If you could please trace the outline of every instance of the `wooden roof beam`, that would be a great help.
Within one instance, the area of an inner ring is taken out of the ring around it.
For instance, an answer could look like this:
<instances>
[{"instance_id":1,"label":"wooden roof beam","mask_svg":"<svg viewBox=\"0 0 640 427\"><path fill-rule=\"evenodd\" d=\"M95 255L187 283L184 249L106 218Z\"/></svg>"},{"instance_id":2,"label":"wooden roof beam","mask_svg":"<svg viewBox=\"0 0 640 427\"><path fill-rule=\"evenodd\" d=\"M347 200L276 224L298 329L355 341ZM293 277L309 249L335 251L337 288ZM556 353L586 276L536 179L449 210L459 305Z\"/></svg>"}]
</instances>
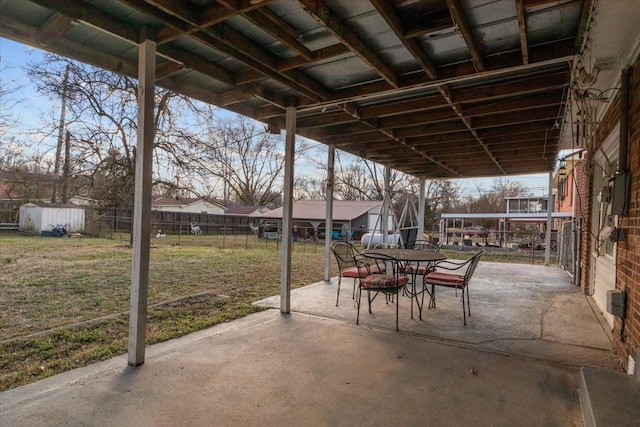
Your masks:
<instances>
[{"instance_id":1,"label":"wooden roof beam","mask_svg":"<svg viewBox=\"0 0 640 427\"><path fill-rule=\"evenodd\" d=\"M235 86L237 83L234 74L230 71L214 63L205 60L201 57L190 52L169 44L166 44L158 46L157 51L163 55L183 64L190 69L204 74L213 76L219 81L231 86Z\"/></svg>"},{"instance_id":2,"label":"wooden roof beam","mask_svg":"<svg viewBox=\"0 0 640 427\"><path fill-rule=\"evenodd\" d=\"M173 27L168 27L158 32L158 43L161 44L170 42L180 37L187 36L213 25L217 24L242 13L251 11L264 6L273 0L265 0L261 2L241 1L227 1L223 0L199 7L185 0L179 0L179 3L172 0L124 0L140 9L145 8L145 2L147 3L146 8L149 13L155 14L153 6L157 9L166 9L164 13L173 14L176 12L176 5L191 17L190 21L193 25L181 31Z\"/></svg>"},{"instance_id":3,"label":"wooden roof beam","mask_svg":"<svg viewBox=\"0 0 640 427\"><path fill-rule=\"evenodd\" d=\"M53 41L62 37L69 29L73 27L73 23L72 19L59 13L55 13L44 22L40 27L38 31L38 40L42 45L46 46Z\"/></svg>"},{"instance_id":4,"label":"wooden roof beam","mask_svg":"<svg viewBox=\"0 0 640 427\"><path fill-rule=\"evenodd\" d=\"M303 95L316 101L320 101L329 95L326 88L300 72L292 71L281 73L277 70L278 58L263 50L250 39L236 31L227 24L219 24L202 32L195 33L193 37L215 49L224 53L271 78L284 84L298 91Z\"/></svg>"},{"instance_id":5,"label":"wooden roof beam","mask_svg":"<svg viewBox=\"0 0 640 427\"><path fill-rule=\"evenodd\" d=\"M195 23L190 25L183 19L176 17L176 13L171 13L167 11L163 4L152 4L145 0L121 0L121 2L133 8L162 22L167 27L158 29L156 39L157 45L161 45L200 30L200 29ZM184 10L183 14L191 16L191 21L195 21L195 12L191 11L196 7L192 4L188 5L180 4Z\"/></svg>"},{"instance_id":6,"label":"wooden roof beam","mask_svg":"<svg viewBox=\"0 0 640 427\"><path fill-rule=\"evenodd\" d=\"M191 26L198 27L201 19L201 10L193 3L188 0L144 0L145 2L167 14L172 16L180 20L188 22ZM139 3L139 1L131 0L134 2Z\"/></svg>"},{"instance_id":7,"label":"wooden roof beam","mask_svg":"<svg viewBox=\"0 0 640 427\"><path fill-rule=\"evenodd\" d=\"M431 59L414 38L405 38L401 20L394 9L393 5L389 2L385 0L370 0L370 1L389 26L400 40L429 77L433 79L437 79L437 71Z\"/></svg>"},{"instance_id":8,"label":"wooden roof beam","mask_svg":"<svg viewBox=\"0 0 640 427\"><path fill-rule=\"evenodd\" d=\"M510 98L503 98L496 101L485 101L472 104L465 104L463 107L464 114L469 117L495 114L501 112L518 111L549 106L561 106L564 102L563 89L539 93L531 95L522 96L518 96Z\"/></svg>"},{"instance_id":9,"label":"wooden roof beam","mask_svg":"<svg viewBox=\"0 0 640 427\"><path fill-rule=\"evenodd\" d=\"M462 155L483 154L484 150L472 141L466 141L457 143L443 144L439 146L420 146L421 149L435 157L445 155ZM557 136L554 138L548 138L543 135L537 138L498 144L488 143L491 147L495 156L506 150L517 149L524 149L529 150L543 147L544 143L553 143L557 142Z\"/></svg>"},{"instance_id":10,"label":"wooden roof beam","mask_svg":"<svg viewBox=\"0 0 640 427\"><path fill-rule=\"evenodd\" d=\"M477 77L477 70L468 62L438 68L439 79L435 81L428 78L425 74L417 73L400 78L400 87L406 89L431 85L447 84L453 81L457 81L467 78ZM530 64L526 65L534 68L536 63L542 62L562 64L566 64L568 59L572 59L575 55L573 41L564 40L558 42L550 43L544 46L536 46L529 49ZM336 102L351 101L366 98L372 94L383 95L390 88L383 82L374 82L355 87L335 90L331 96L329 101ZM499 57L487 57L485 61L486 70L482 75L488 77L494 74L499 74L512 68L522 67L522 56L518 51L510 54L504 54Z\"/></svg>"},{"instance_id":11,"label":"wooden roof beam","mask_svg":"<svg viewBox=\"0 0 640 427\"><path fill-rule=\"evenodd\" d=\"M460 106L454 102L452 95L447 85L443 85L438 87L438 88L442 95L450 106L454 112L473 135L476 139L478 143L483 149L489 158L493 161L500 171L505 172L503 168L487 146L482 140L475 129L471 124L470 119L464 115Z\"/></svg>"},{"instance_id":12,"label":"wooden roof beam","mask_svg":"<svg viewBox=\"0 0 640 427\"><path fill-rule=\"evenodd\" d=\"M293 69L316 62L343 55L352 52L344 45L340 43L314 51L312 51L308 59L300 55L290 58L281 60L278 67L279 71L285 71Z\"/></svg>"},{"instance_id":13,"label":"wooden roof beam","mask_svg":"<svg viewBox=\"0 0 640 427\"><path fill-rule=\"evenodd\" d=\"M79 0L32 0L32 2L48 9L54 10L67 17L77 21L85 22L94 27L127 41L135 44L139 43L139 30L135 28L124 21L111 15L105 13L97 8Z\"/></svg>"},{"instance_id":14,"label":"wooden roof beam","mask_svg":"<svg viewBox=\"0 0 640 427\"><path fill-rule=\"evenodd\" d=\"M327 89L299 72L278 73L277 68L278 59L255 45L253 41L242 35L225 24L220 24L209 29L202 31L194 31L191 36L212 48L230 56L265 75L294 89L317 102L327 96ZM175 2L167 0L153 0L154 4L161 5L161 9L153 9L149 3L142 3L138 0L123 0L132 6L161 20L168 26L178 31L184 32L190 28L201 30L197 21L200 10L192 2Z\"/></svg>"},{"instance_id":15,"label":"wooden roof beam","mask_svg":"<svg viewBox=\"0 0 640 427\"><path fill-rule=\"evenodd\" d=\"M498 83L490 85L472 86L467 86L454 90L454 97L458 102L465 103L524 95L542 92L549 90L560 89L569 86L569 70L564 70L551 73L535 75L503 83Z\"/></svg>"},{"instance_id":16,"label":"wooden roof beam","mask_svg":"<svg viewBox=\"0 0 640 427\"><path fill-rule=\"evenodd\" d=\"M521 112L505 113L497 115L477 117L473 119L472 123L475 129L497 127L516 124L522 124L532 122L547 121L559 117L560 109L557 107L553 106L551 107L547 107L532 109L528 111Z\"/></svg>"},{"instance_id":17,"label":"wooden roof beam","mask_svg":"<svg viewBox=\"0 0 640 427\"><path fill-rule=\"evenodd\" d=\"M457 118L461 115L469 119L474 117L487 116L504 113L519 111L526 111L531 109L554 106L559 107L563 102L562 91L554 91L521 97L507 98L501 99L497 102L480 102L475 104L465 105L461 105L457 103L453 103L451 107L447 106L438 108L434 108L427 111L409 112L392 116L384 117L378 119L378 124L380 128L389 129L446 121ZM339 117L334 117L334 121L339 121ZM331 124L330 121L325 124Z\"/></svg>"},{"instance_id":18,"label":"wooden roof beam","mask_svg":"<svg viewBox=\"0 0 640 427\"><path fill-rule=\"evenodd\" d=\"M421 36L450 28L454 26L449 9L444 9L429 14L425 17L429 19L421 19L407 25L404 29L404 38L416 38Z\"/></svg>"},{"instance_id":19,"label":"wooden roof beam","mask_svg":"<svg viewBox=\"0 0 640 427\"><path fill-rule=\"evenodd\" d=\"M528 48L527 29L526 15L523 2L525 0L516 0L516 6L518 22L522 55L523 64L528 64L529 60Z\"/></svg>"},{"instance_id":20,"label":"wooden roof beam","mask_svg":"<svg viewBox=\"0 0 640 427\"><path fill-rule=\"evenodd\" d=\"M467 86L452 90L456 102L465 103L531 94L553 89L561 88L568 85L568 71L563 71L546 75L536 75L528 78L506 83L498 83L491 85L484 85L476 87ZM366 118L390 116L397 114L404 114L408 112L421 111L448 106L447 101L439 94L390 103L383 103L362 106L360 110L362 118Z\"/></svg>"},{"instance_id":21,"label":"wooden roof beam","mask_svg":"<svg viewBox=\"0 0 640 427\"><path fill-rule=\"evenodd\" d=\"M461 6L459 0L446 0L453 20L456 25L458 30L462 36L468 48L474 64L478 71L482 73L485 69L482 57L475 41L470 27L465 17Z\"/></svg>"},{"instance_id":22,"label":"wooden roof beam","mask_svg":"<svg viewBox=\"0 0 640 427\"><path fill-rule=\"evenodd\" d=\"M391 68L387 65L363 42L347 27L343 24L337 16L323 4L317 0L298 0L307 12L319 22L323 25L337 38L381 76L386 82L394 88L398 88L398 78Z\"/></svg>"},{"instance_id":23,"label":"wooden roof beam","mask_svg":"<svg viewBox=\"0 0 640 427\"><path fill-rule=\"evenodd\" d=\"M519 144L525 141L547 138L559 138L559 130L545 131L547 130L532 130L522 133L505 133L501 135L488 137L483 135L483 140L490 146L494 147L503 144ZM448 138L423 138L417 137L406 140L413 145L428 149L438 149L441 147L446 147L452 144L463 146L470 146L475 139L469 134L466 133L462 134L455 134L443 135Z\"/></svg>"},{"instance_id":24,"label":"wooden roof beam","mask_svg":"<svg viewBox=\"0 0 640 427\"><path fill-rule=\"evenodd\" d=\"M291 26L269 10L265 9L255 10L242 14L245 18L276 39L285 46L307 61L311 60L313 56L311 50L298 41L297 38L300 35Z\"/></svg>"}]
</instances>

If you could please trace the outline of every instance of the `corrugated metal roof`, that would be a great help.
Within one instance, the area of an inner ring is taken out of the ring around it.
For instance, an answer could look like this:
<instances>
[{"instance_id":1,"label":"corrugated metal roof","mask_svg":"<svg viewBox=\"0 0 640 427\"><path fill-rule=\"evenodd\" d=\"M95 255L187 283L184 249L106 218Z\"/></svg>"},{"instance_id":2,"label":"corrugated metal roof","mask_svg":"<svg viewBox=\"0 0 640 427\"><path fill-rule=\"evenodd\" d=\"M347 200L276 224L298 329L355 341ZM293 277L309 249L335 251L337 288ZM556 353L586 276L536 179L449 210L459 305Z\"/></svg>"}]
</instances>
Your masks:
<instances>
[{"instance_id":1,"label":"corrugated metal roof","mask_svg":"<svg viewBox=\"0 0 640 427\"><path fill-rule=\"evenodd\" d=\"M248 215L252 214L257 215L270 210L263 206L238 206L232 205L234 206L227 206L225 214L230 215Z\"/></svg>"},{"instance_id":2,"label":"corrugated metal roof","mask_svg":"<svg viewBox=\"0 0 640 427\"><path fill-rule=\"evenodd\" d=\"M552 171L555 160L568 89L572 63L583 40L591 0L412 0L257 0L238 2L206 0L157 1L147 0L0 0L0 35L120 73L136 76L139 40L145 26L156 30L158 66L169 65L174 72L158 76L157 84L264 122L274 133L285 127L285 107L292 104L299 108L298 134L396 169L424 178L490 176Z\"/></svg>"},{"instance_id":3,"label":"corrugated metal roof","mask_svg":"<svg viewBox=\"0 0 640 427\"><path fill-rule=\"evenodd\" d=\"M207 204L216 205L225 208L221 203L214 201L208 201L201 198L164 197L159 197L152 200L152 206L156 207L159 206L187 206L202 201Z\"/></svg>"},{"instance_id":4,"label":"corrugated metal roof","mask_svg":"<svg viewBox=\"0 0 640 427\"><path fill-rule=\"evenodd\" d=\"M335 200L333 203L333 220L338 221L351 221L371 211L379 211L382 205L382 201L349 201ZM326 201L322 200L305 200L293 203L293 219L300 221L320 221L324 222L326 219ZM281 207L258 216L259 218L270 219L282 219L283 208Z\"/></svg>"}]
</instances>

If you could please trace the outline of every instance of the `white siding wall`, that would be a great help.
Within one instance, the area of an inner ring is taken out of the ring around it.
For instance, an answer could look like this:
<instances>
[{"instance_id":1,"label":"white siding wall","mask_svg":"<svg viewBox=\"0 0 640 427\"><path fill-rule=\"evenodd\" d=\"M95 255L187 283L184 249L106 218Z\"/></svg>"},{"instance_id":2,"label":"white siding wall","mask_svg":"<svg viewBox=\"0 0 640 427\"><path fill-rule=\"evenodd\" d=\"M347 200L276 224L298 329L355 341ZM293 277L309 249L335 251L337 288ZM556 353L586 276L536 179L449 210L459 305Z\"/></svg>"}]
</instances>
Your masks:
<instances>
[{"instance_id":1,"label":"white siding wall","mask_svg":"<svg viewBox=\"0 0 640 427\"><path fill-rule=\"evenodd\" d=\"M41 234L42 231L49 231L58 224L68 225L68 232L83 232L85 229L85 210L82 208L56 207L43 207L30 204L20 206L19 230L30 233Z\"/></svg>"},{"instance_id":2,"label":"white siding wall","mask_svg":"<svg viewBox=\"0 0 640 427\"><path fill-rule=\"evenodd\" d=\"M80 232L84 231L85 225L85 213L84 209L74 208L59 208L47 207L42 209L42 230L49 230L58 224L69 225L68 232Z\"/></svg>"},{"instance_id":3,"label":"white siding wall","mask_svg":"<svg viewBox=\"0 0 640 427\"><path fill-rule=\"evenodd\" d=\"M30 233L35 233L40 234L41 214L41 208L35 205L31 204L25 204L20 207L19 218L19 231Z\"/></svg>"}]
</instances>

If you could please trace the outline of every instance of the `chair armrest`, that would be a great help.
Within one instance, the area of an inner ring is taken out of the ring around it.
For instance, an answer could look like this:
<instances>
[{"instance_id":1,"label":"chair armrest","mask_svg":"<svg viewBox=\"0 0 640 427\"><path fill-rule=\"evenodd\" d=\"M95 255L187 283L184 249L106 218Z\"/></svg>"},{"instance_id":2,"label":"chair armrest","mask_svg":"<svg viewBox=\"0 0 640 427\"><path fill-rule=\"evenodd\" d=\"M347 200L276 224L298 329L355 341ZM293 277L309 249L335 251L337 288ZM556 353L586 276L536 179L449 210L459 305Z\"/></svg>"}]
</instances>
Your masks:
<instances>
[{"instance_id":1,"label":"chair armrest","mask_svg":"<svg viewBox=\"0 0 640 427\"><path fill-rule=\"evenodd\" d=\"M370 261L375 261L374 259L368 258L364 255L360 253L357 253L354 257L355 266L359 269L362 268L366 268L367 272L367 274L371 274Z\"/></svg>"},{"instance_id":2,"label":"chair armrest","mask_svg":"<svg viewBox=\"0 0 640 427\"><path fill-rule=\"evenodd\" d=\"M442 261L437 262L434 267L437 269L443 269L451 271L458 270L463 269L461 268L466 268L485 251L483 250L473 255L471 258L461 261L455 261L446 259Z\"/></svg>"},{"instance_id":3,"label":"chair armrest","mask_svg":"<svg viewBox=\"0 0 640 427\"><path fill-rule=\"evenodd\" d=\"M384 260L381 260L377 258L365 256L367 255L361 253L357 254L361 258L361 262L364 262L363 267L365 263L367 266L371 266L375 265L377 267L377 271L384 271L385 267Z\"/></svg>"},{"instance_id":4,"label":"chair armrest","mask_svg":"<svg viewBox=\"0 0 640 427\"><path fill-rule=\"evenodd\" d=\"M436 269L443 269L453 271L461 269L465 267L470 261L470 260L463 261L461 262L457 262L448 260L444 260L436 263L434 267Z\"/></svg>"}]
</instances>

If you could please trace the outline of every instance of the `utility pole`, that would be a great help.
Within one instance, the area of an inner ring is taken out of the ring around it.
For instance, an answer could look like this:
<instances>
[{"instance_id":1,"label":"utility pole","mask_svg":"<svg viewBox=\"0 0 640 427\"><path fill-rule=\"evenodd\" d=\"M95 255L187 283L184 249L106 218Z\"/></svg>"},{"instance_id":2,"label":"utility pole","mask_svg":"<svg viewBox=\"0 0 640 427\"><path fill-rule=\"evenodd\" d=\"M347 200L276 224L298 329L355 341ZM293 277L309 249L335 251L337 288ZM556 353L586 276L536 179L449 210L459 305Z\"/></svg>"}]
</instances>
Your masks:
<instances>
[{"instance_id":1,"label":"utility pole","mask_svg":"<svg viewBox=\"0 0 640 427\"><path fill-rule=\"evenodd\" d=\"M70 65L67 64L63 81L63 87L61 99L61 110L58 136L54 167L54 181L51 200L52 203L56 203L58 190L62 151L64 130L65 126L66 102L68 87L68 81L70 69Z\"/></svg>"},{"instance_id":2,"label":"utility pole","mask_svg":"<svg viewBox=\"0 0 640 427\"><path fill-rule=\"evenodd\" d=\"M62 203L68 203L69 195L68 182L69 178L70 166L70 140L71 136L69 131L67 129L65 139L65 151L63 168L62 185Z\"/></svg>"}]
</instances>

